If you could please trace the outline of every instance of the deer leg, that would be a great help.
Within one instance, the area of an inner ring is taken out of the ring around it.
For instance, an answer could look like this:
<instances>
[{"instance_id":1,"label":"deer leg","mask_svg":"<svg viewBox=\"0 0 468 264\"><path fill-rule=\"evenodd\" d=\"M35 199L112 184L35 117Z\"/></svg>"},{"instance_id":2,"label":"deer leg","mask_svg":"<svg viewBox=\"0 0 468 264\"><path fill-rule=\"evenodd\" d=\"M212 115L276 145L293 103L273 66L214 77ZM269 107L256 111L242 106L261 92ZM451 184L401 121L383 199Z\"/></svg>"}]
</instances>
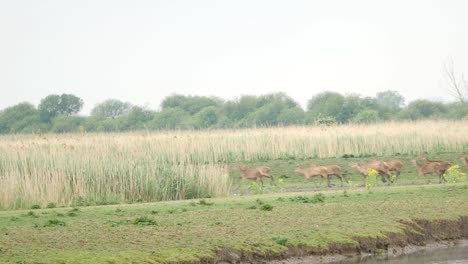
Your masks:
<instances>
[{"instance_id":1,"label":"deer leg","mask_svg":"<svg viewBox=\"0 0 468 264\"><path fill-rule=\"evenodd\" d=\"M330 180L330 176L328 175L326 176L327 180L327 185L330 189L331 185Z\"/></svg>"},{"instance_id":2,"label":"deer leg","mask_svg":"<svg viewBox=\"0 0 468 264\"><path fill-rule=\"evenodd\" d=\"M343 187L343 176L341 175L335 175L340 179L341 187Z\"/></svg>"},{"instance_id":3,"label":"deer leg","mask_svg":"<svg viewBox=\"0 0 468 264\"><path fill-rule=\"evenodd\" d=\"M379 174L381 177L382 182L385 183L386 183L386 179L384 174L381 172L379 172Z\"/></svg>"},{"instance_id":4,"label":"deer leg","mask_svg":"<svg viewBox=\"0 0 468 264\"><path fill-rule=\"evenodd\" d=\"M274 183L274 179L273 176L270 176L271 181L272 185L273 185L277 186L275 182Z\"/></svg>"}]
</instances>

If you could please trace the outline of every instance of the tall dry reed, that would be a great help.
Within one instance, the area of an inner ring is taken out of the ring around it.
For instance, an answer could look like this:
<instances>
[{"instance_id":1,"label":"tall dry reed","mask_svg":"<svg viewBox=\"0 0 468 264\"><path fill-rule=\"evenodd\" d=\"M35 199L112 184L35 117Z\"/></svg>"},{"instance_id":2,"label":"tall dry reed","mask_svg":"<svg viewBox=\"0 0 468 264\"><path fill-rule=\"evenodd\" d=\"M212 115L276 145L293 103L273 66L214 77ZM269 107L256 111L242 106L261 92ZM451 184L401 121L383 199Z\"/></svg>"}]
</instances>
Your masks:
<instances>
[{"instance_id":1,"label":"tall dry reed","mask_svg":"<svg viewBox=\"0 0 468 264\"><path fill-rule=\"evenodd\" d=\"M344 154L360 155L364 154L391 155L396 153L417 154L425 152L462 152L468 150L468 121L424 121L420 122L399 122L370 125L346 125L327 127L298 127L208 131L170 131L149 133L37 135L12 135L0 137L0 208L25 208L35 204L44 205L51 201L60 205L114 203L180 199L226 195L229 191L229 178L224 168L225 164L237 162L262 161L273 159L301 159L340 156Z\"/></svg>"}]
</instances>

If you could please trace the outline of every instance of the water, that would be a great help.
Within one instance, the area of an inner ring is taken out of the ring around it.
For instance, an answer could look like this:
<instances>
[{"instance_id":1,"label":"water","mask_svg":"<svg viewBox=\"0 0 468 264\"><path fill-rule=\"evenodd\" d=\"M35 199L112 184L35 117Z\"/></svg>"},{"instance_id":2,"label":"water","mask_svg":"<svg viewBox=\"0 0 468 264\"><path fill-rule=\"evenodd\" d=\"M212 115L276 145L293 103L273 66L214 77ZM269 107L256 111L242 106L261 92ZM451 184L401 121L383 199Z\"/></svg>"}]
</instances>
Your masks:
<instances>
[{"instance_id":1,"label":"water","mask_svg":"<svg viewBox=\"0 0 468 264\"><path fill-rule=\"evenodd\" d=\"M464 244L447 248L437 249L429 251L421 251L417 252L407 255L394 258L384 259L369 258L362 260L354 260L350 261L340 262L340 264L468 264L468 244Z\"/></svg>"}]
</instances>

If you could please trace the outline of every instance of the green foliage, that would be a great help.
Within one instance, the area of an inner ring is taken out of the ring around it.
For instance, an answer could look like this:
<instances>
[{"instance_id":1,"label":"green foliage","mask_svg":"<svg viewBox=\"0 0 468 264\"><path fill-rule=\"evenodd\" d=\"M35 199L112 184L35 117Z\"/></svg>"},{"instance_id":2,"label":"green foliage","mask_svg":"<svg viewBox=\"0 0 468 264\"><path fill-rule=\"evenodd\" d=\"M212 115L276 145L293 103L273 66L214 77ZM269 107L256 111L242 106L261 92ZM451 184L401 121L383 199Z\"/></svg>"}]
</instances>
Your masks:
<instances>
[{"instance_id":1,"label":"green foliage","mask_svg":"<svg viewBox=\"0 0 468 264\"><path fill-rule=\"evenodd\" d=\"M206 206L210 206L214 204L213 202L207 202L206 200L202 199L200 200L199 201L199 205Z\"/></svg>"},{"instance_id":2,"label":"green foliage","mask_svg":"<svg viewBox=\"0 0 468 264\"><path fill-rule=\"evenodd\" d=\"M251 187L253 194L258 195L258 194L262 194L263 192L263 188L258 183L254 181L254 182L251 183Z\"/></svg>"},{"instance_id":3,"label":"green foliage","mask_svg":"<svg viewBox=\"0 0 468 264\"><path fill-rule=\"evenodd\" d=\"M219 119L220 119L220 115L218 107L213 106L209 106L209 107L204 108L200 111L194 116L194 127L197 128L207 128L212 127L217 124Z\"/></svg>"},{"instance_id":4,"label":"green foliage","mask_svg":"<svg viewBox=\"0 0 468 264\"><path fill-rule=\"evenodd\" d=\"M91 114L93 116L107 118L115 118L119 116L123 115L129 112L131 108L131 104L126 102L123 102L119 100L115 99L109 99L105 101L98 104L92 109Z\"/></svg>"},{"instance_id":5,"label":"green foliage","mask_svg":"<svg viewBox=\"0 0 468 264\"><path fill-rule=\"evenodd\" d=\"M62 226L66 226L66 223L64 221L56 219L51 219L47 221L43 226L44 227L49 227Z\"/></svg>"},{"instance_id":6,"label":"green foliage","mask_svg":"<svg viewBox=\"0 0 468 264\"><path fill-rule=\"evenodd\" d=\"M40 209L41 207L41 206L37 204L33 204L31 207L31 209Z\"/></svg>"},{"instance_id":7,"label":"green foliage","mask_svg":"<svg viewBox=\"0 0 468 264\"><path fill-rule=\"evenodd\" d=\"M288 239L283 237L273 237L273 241L277 244L283 246L285 246L285 248L288 244Z\"/></svg>"},{"instance_id":8,"label":"green foliage","mask_svg":"<svg viewBox=\"0 0 468 264\"><path fill-rule=\"evenodd\" d=\"M402 118L415 120L420 119L435 118L440 117L447 112L447 108L443 103L437 102L433 102L426 100L415 100L409 104L407 108L400 114Z\"/></svg>"},{"instance_id":9,"label":"green foliage","mask_svg":"<svg viewBox=\"0 0 468 264\"><path fill-rule=\"evenodd\" d=\"M377 175L379 174L376 170L372 169L370 169L369 168L368 173L366 180L366 188L370 193L375 186L376 186L377 182Z\"/></svg>"},{"instance_id":10,"label":"green foliage","mask_svg":"<svg viewBox=\"0 0 468 264\"><path fill-rule=\"evenodd\" d=\"M342 123L341 115L345 98L340 94L333 92L323 92L312 97L309 101L307 107L309 115L313 117L325 116L326 117L333 118L338 121Z\"/></svg>"},{"instance_id":11,"label":"green foliage","mask_svg":"<svg viewBox=\"0 0 468 264\"><path fill-rule=\"evenodd\" d=\"M271 211L273 210L273 206L269 204L263 204L260 206L260 210L265 211Z\"/></svg>"},{"instance_id":12,"label":"green foliage","mask_svg":"<svg viewBox=\"0 0 468 264\"><path fill-rule=\"evenodd\" d=\"M57 206L56 207L56 203L52 202L49 202L47 205L47 208L56 208Z\"/></svg>"},{"instance_id":13,"label":"green foliage","mask_svg":"<svg viewBox=\"0 0 468 264\"><path fill-rule=\"evenodd\" d=\"M447 171L444 175L444 176L448 183L459 183L464 182L468 174L460 171L460 166L458 165L454 165L447 169Z\"/></svg>"},{"instance_id":14,"label":"green foliage","mask_svg":"<svg viewBox=\"0 0 468 264\"><path fill-rule=\"evenodd\" d=\"M82 99L74 95L68 94L63 94L61 95L50 95L42 99L38 107L42 120L48 122L60 114L65 115L69 115L78 113L82 108L84 103Z\"/></svg>"},{"instance_id":15,"label":"green foliage","mask_svg":"<svg viewBox=\"0 0 468 264\"><path fill-rule=\"evenodd\" d=\"M303 109L299 107L294 107L292 108L287 108L282 110L279 114L277 118L278 124L283 125L299 124L303 124L305 121L305 113Z\"/></svg>"},{"instance_id":16,"label":"green foliage","mask_svg":"<svg viewBox=\"0 0 468 264\"><path fill-rule=\"evenodd\" d=\"M293 202L302 203L313 203L311 204L320 203L324 203L325 201L325 197L322 193L318 193L311 197L307 196L302 196L302 195L291 197L290 196L289 201Z\"/></svg>"},{"instance_id":17,"label":"green foliage","mask_svg":"<svg viewBox=\"0 0 468 264\"><path fill-rule=\"evenodd\" d=\"M41 122L39 117L39 113L33 105L25 102L7 108L0 112L0 133L12 133L27 132L31 131L40 132L42 127L42 131L47 130L47 127L41 126Z\"/></svg>"},{"instance_id":18,"label":"green foliage","mask_svg":"<svg viewBox=\"0 0 468 264\"><path fill-rule=\"evenodd\" d=\"M212 106L217 107L222 104L222 100L218 98L214 97L194 96L189 96L179 95L175 94L177 95L172 95L165 98L161 104L162 110L174 108L179 108L185 111L191 115L193 115L199 112L204 108Z\"/></svg>"},{"instance_id":19,"label":"green foliage","mask_svg":"<svg viewBox=\"0 0 468 264\"><path fill-rule=\"evenodd\" d=\"M72 217L76 217L78 214L77 213L73 211L70 211L66 213L67 216Z\"/></svg>"},{"instance_id":20,"label":"green foliage","mask_svg":"<svg viewBox=\"0 0 468 264\"><path fill-rule=\"evenodd\" d=\"M36 214L34 213L36 212L30 211L25 215L27 216L35 218L36 218L40 217Z\"/></svg>"},{"instance_id":21,"label":"green foliage","mask_svg":"<svg viewBox=\"0 0 468 264\"><path fill-rule=\"evenodd\" d=\"M60 115L53 120L53 122L51 131L55 133L68 133L73 132L77 133L79 131L79 127L84 123L85 118L76 116L72 116Z\"/></svg>"},{"instance_id":22,"label":"green foliage","mask_svg":"<svg viewBox=\"0 0 468 264\"><path fill-rule=\"evenodd\" d=\"M191 118L189 113L180 108L166 108L156 114L150 124L151 127L157 129L179 129L190 128L191 126L190 122Z\"/></svg>"},{"instance_id":23,"label":"green foliage","mask_svg":"<svg viewBox=\"0 0 468 264\"><path fill-rule=\"evenodd\" d=\"M144 217L139 217L134 220L133 223L135 225L145 225L143 226L152 225L158 225L157 221L153 219L146 216L142 216Z\"/></svg>"},{"instance_id":24,"label":"green foliage","mask_svg":"<svg viewBox=\"0 0 468 264\"><path fill-rule=\"evenodd\" d=\"M413 120L433 118L459 119L468 118L468 104L459 102L453 103L442 103L425 100L417 100L410 103L407 107L403 107L404 99L397 91L378 92L375 97L364 97L354 94L344 95L334 92L323 92L313 96L308 102L306 112L301 108L298 103L284 93L274 93L257 96L245 95L235 99L224 101L217 97L173 95L166 97L161 104L161 110L156 112L115 99L108 99L98 104L93 108L89 117L72 116L81 110L84 101L72 94L50 95L42 99L37 109L33 104L23 103L7 108L0 112L0 134L13 133L43 133L47 132L60 133L78 132L81 125L89 132L113 132L137 130L192 129L227 128L261 127L302 124L331 125L337 123L370 123L382 120L397 119L409 119Z\"/></svg>"},{"instance_id":25,"label":"green foliage","mask_svg":"<svg viewBox=\"0 0 468 264\"><path fill-rule=\"evenodd\" d=\"M399 92L395 91L387 90L389 91L385 91L377 93L376 98L377 102L383 107L387 109L392 112L396 112L401 109L404 103L404 98Z\"/></svg>"},{"instance_id":26,"label":"green foliage","mask_svg":"<svg viewBox=\"0 0 468 264\"><path fill-rule=\"evenodd\" d=\"M379 119L379 115L377 111L369 109L367 109L358 113L357 115L352 118L352 121L356 123L373 123L378 121Z\"/></svg>"}]
</instances>

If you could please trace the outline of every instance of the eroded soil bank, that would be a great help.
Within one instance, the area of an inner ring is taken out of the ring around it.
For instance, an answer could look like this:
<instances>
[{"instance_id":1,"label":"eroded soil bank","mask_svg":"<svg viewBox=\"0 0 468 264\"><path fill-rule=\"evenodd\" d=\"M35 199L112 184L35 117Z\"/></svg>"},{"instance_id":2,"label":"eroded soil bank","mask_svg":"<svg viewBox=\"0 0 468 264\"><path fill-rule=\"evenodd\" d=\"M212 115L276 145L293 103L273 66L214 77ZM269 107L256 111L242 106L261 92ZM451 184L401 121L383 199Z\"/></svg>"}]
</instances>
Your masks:
<instances>
[{"instance_id":1,"label":"eroded soil bank","mask_svg":"<svg viewBox=\"0 0 468 264\"><path fill-rule=\"evenodd\" d=\"M349 259L363 256L374 255L396 257L400 255L409 254L413 253L419 250L430 250L448 246L460 240L468 239L468 215L455 220L425 220L419 219L411 221L401 221L403 232L398 234L394 233L386 234L385 236L376 238L368 237L354 237L355 244L333 244L326 248L290 247L286 252L260 255L229 249L221 250L217 255L216 259L207 259L200 263L208 263L236 264L251 263L255 264L265 263L278 264L282 263L286 264L301 263L337 263Z\"/></svg>"}]
</instances>

